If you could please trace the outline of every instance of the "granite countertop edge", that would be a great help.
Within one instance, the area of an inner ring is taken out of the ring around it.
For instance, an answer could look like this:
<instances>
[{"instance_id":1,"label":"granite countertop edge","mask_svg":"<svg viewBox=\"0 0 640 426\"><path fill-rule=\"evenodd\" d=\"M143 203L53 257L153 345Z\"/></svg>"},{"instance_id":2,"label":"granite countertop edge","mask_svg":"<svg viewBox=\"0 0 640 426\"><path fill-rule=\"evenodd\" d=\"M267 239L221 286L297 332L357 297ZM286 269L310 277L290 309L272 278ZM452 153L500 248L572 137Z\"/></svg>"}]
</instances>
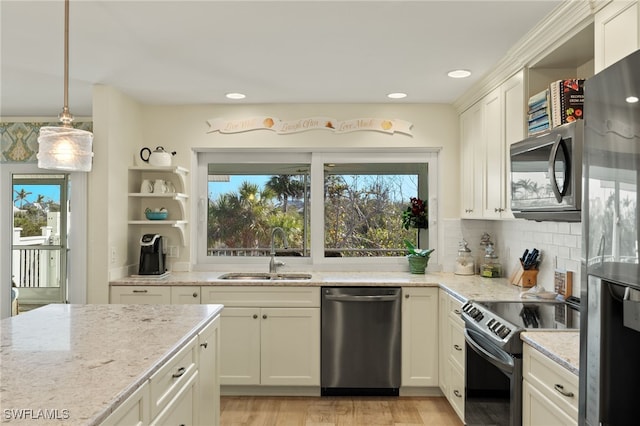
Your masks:
<instances>
[{"instance_id":1,"label":"granite countertop edge","mask_svg":"<svg viewBox=\"0 0 640 426\"><path fill-rule=\"evenodd\" d=\"M579 375L579 331L575 330L544 330L538 331L534 330L522 332L520 336L522 341L541 353L559 365L575 375Z\"/></svg>"}]
</instances>

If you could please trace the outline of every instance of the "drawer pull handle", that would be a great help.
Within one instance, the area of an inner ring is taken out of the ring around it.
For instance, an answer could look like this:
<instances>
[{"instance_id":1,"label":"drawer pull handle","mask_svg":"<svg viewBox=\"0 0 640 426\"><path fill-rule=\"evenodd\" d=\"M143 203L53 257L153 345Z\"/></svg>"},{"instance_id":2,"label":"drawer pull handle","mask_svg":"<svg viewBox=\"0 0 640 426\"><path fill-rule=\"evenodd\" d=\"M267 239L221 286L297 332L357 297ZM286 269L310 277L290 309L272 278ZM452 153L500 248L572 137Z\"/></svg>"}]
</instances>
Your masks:
<instances>
[{"instance_id":1,"label":"drawer pull handle","mask_svg":"<svg viewBox=\"0 0 640 426\"><path fill-rule=\"evenodd\" d=\"M462 395L457 389L453 391L454 395L457 397L461 398L462 396Z\"/></svg>"},{"instance_id":2,"label":"drawer pull handle","mask_svg":"<svg viewBox=\"0 0 640 426\"><path fill-rule=\"evenodd\" d=\"M454 309L454 313L457 315L461 315L461 311L457 309Z\"/></svg>"},{"instance_id":3,"label":"drawer pull handle","mask_svg":"<svg viewBox=\"0 0 640 426\"><path fill-rule=\"evenodd\" d=\"M200 344L200 346L206 349L208 346L208 342L203 342L205 343Z\"/></svg>"},{"instance_id":4,"label":"drawer pull handle","mask_svg":"<svg viewBox=\"0 0 640 426\"><path fill-rule=\"evenodd\" d=\"M256 315L255 313L253 316L253 319L257 319L258 317L257 313Z\"/></svg>"},{"instance_id":5,"label":"drawer pull handle","mask_svg":"<svg viewBox=\"0 0 640 426\"><path fill-rule=\"evenodd\" d=\"M178 371L171 376L174 378L178 378L184 375L186 371L186 369L185 367L181 367L177 370Z\"/></svg>"},{"instance_id":6,"label":"drawer pull handle","mask_svg":"<svg viewBox=\"0 0 640 426\"><path fill-rule=\"evenodd\" d=\"M555 390L561 394L566 397L570 397L570 398L574 397L574 393L569 391L565 391L563 386L560 384L555 384L554 386Z\"/></svg>"},{"instance_id":7,"label":"drawer pull handle","mask_svg":"<svg viewBox=\"0 0 640 426\"><path fill-rule=\"evenodd\" d=\"M454 347L457 351L462 351L462 347L461 347L457 344L455 344Z\"/></svg>"},{"instance_id":8,"label":"drawer pull handle","mask_svg":"<svg viewBox=\"0 0 640 426\"><path fill-rule=\"evenodd\" d=\"M147 290L133 290L133 293L146 293L149 291Z\"/></svg>"}]
</instances>

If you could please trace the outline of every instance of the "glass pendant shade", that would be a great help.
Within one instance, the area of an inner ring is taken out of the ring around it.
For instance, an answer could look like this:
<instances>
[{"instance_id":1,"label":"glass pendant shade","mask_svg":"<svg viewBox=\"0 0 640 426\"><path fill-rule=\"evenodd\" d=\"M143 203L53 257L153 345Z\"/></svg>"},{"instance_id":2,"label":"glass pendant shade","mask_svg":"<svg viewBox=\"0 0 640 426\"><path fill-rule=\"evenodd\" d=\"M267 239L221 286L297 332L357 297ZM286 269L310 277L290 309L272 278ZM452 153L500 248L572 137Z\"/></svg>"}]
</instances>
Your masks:
<instances>
[{"instance_id":1,"label":"glass pendant shade","mask_svg":"<svg viewBox=\"0 0 640 426\"><path fill-rule=\"evenodd\" d=\"M93 133L84 130L67 127L53 127L48 126L41 127L38 139L39 147L38 155L38 168L71 171L76 171L87 172L91 171L93 154L92 149Z\"/></svg>"}]
</instances>

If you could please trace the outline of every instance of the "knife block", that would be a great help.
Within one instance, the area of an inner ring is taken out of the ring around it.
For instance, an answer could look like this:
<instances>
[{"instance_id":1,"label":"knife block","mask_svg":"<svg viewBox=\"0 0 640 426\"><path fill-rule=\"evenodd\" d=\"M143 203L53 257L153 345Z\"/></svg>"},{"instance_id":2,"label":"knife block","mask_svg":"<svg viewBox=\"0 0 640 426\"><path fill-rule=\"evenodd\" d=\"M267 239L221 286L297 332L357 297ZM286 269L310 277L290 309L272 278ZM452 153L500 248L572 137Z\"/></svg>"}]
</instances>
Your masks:
<instances>
[{"instance_id":1,"label":"knife block","mask_svg":"<svg viewBox=\"0 0 640 426\"><path fill-rule=\"evenodd\" d=\"M525 288L529 288L534 287L537 283L537 279L538 269L533 269L525 270L521 262L516 266L516 270L511 274L510 279L510 283L517 286Z\"/></svg>"}]
</instances>

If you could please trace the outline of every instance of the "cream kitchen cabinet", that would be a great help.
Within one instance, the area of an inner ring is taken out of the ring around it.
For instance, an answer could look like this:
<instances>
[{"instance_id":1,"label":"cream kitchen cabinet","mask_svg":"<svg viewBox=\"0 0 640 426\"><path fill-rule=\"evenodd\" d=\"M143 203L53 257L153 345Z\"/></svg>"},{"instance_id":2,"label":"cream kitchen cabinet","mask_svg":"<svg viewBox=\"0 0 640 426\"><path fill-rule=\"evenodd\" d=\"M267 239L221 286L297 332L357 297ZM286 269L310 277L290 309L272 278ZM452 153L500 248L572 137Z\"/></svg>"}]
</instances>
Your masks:
<instances>
[{"instance_id":1,"label":"cream kitchen cabinet","mask_svg":"<svg viewBox=\"0 0 640 426\"><path fill-rule=\"evenodd\" d=\"M565 369L529 345L525 344L523 352L523 426L529 426L578 425L578 376Z\"/></svg>"},{"instance_id":2,"label":"cream kitchen cabinet","mask_svg":"<svg viewBox=\"0 0 640 426\"><path fill-rule=\"evenodd\" d=\"M200 291L200 286L171 286L171 304L201 304Z\"/></svg>"},{"instance_id":3,"label":"cream kitchen cabinet","mask_svg":"<svg viewBox=\"0 0 640 426\"><path fill-rule=\"evenodd\" d=\"M198 396L198 419L197 424L218 426L220 422L220 381L219 377L220 373L220 320L219 317L198 334L198 391L196 395Z\"/></svg>"},{"instance_id":4,"label":"cream kitchen cabinet","mask_svg":"<svg viewBox=\"0 0 640 426\"><path fill-rule=\"evenodd\" d=\"M222 317L220 381L222 385L279 386L320 386L320 289L307 287L259 287L217 286L215 287L203 287L202 303L218 303L226 305Z\"/></svg>"},{"instance_id":5,"label":"cream kitchen cabinet","mask_svg":"<svg viewBox=\"0 0 640 426\"><path fill-rule=\"evenodd\" d=\"M402 375L401 386L406 387L434 387L438 385L438 287L407 287L402 289L403 298L402 307L402 356L401 367Z\"/></svg>"},{"instance_id":6,"label":"cream kitchen cabinet","mask_svg":"<svg viewBox=\"0 0 640 426\"><path fill-rule=\"evenodd\" d=\"M149 392L149 384L146 382L141 386L111 413L101 424L101 426L112 426L121 425L140 426L149 424L150 415L149 402L150 397Z\"/></svg>"},{"instance_id":7,"label":"cream kitchen cabinet","mask_svg":"<svg viewBox=\"0 0 640 426\"><path fill-rule=\"evenodd\" d=\"M460 316L462 306L462 302L441 289L439 300L441 312L440 317L441 321L440 326L440 344L442 345L440 349L440 362L442 365L441 371L444 371L444 377L441 377L440 384L440 388L462 421L464 421L465 364L465 355L466 353L464 335L464 323Z\"/></svg>"},{"instance_id":8,"label":"cream kitchen cabinet","mask_svg":"<svg viewBox=\"0 0 640 426\"><path fill-rule=\"evenodd\" d=\"M181 167L158 167L136 166L129 168L129 199L131 216L128 222L130 226L149 228L154 232L165 229L175 228L178 232L178 237L182 246L185 246L186 228L187 223L186 209L188 198L186 191L186 186L188 170ZM141 185L145 178L153 182L159 179L170 182L175 191L163 193L153 193L141 192ZM167 220L150 220L146 219L144 212L147 207L152 209L164 207L170 212Z\"/></svg>"},{"instance_id":9,"label":"cream kitchen cabinet","mask_svg":"<svg viewBox=\"0 0 640 426\"><path fill-rule=\"evenodd\" d=\"M637 1L626 1L614 0L596 13L594 20L594 71L598 72L638 49L640 45L640 9Z\"/></svg>"},{"instance_id":10,"label":"cream kitchen cabinet","mask_svg":"<svg viewBox=\"0 0 640 426\"><path fill-rule=\"evenodd\" d=\"M448 369L449 339L448 327L449 321L449 296L444 290L440 289L439 294L438 321L439 328L438 335L438 355L439 385L442 392L445 396L447 395L449 386Z\"/></svg>"},{"instance_id":11,"label":"cream kitchen cabinet","mask_svg":"<svg viewBox=\"0 0 640 426\"><path fill-rule=\"evenodd\" d=\"M509 145L524 138L524 127L523 118L525 113L524 90L524 72L520 71L488 94L462 114L460 118L461 131L462 207L461 217L468 218L501 219L513 217L510 210L509 169Z\"/></svg>"},{"instance_id":12,"label":"cream kitchen cabinet","mask_svg":"<svg viewBox=\"0 0 640 426\"><path fill-rule=\"evenodd\" d=\"M171 304L171 286L149 286L110 286L110 303L119 304Z\"/></svg>"}]
</instances>

